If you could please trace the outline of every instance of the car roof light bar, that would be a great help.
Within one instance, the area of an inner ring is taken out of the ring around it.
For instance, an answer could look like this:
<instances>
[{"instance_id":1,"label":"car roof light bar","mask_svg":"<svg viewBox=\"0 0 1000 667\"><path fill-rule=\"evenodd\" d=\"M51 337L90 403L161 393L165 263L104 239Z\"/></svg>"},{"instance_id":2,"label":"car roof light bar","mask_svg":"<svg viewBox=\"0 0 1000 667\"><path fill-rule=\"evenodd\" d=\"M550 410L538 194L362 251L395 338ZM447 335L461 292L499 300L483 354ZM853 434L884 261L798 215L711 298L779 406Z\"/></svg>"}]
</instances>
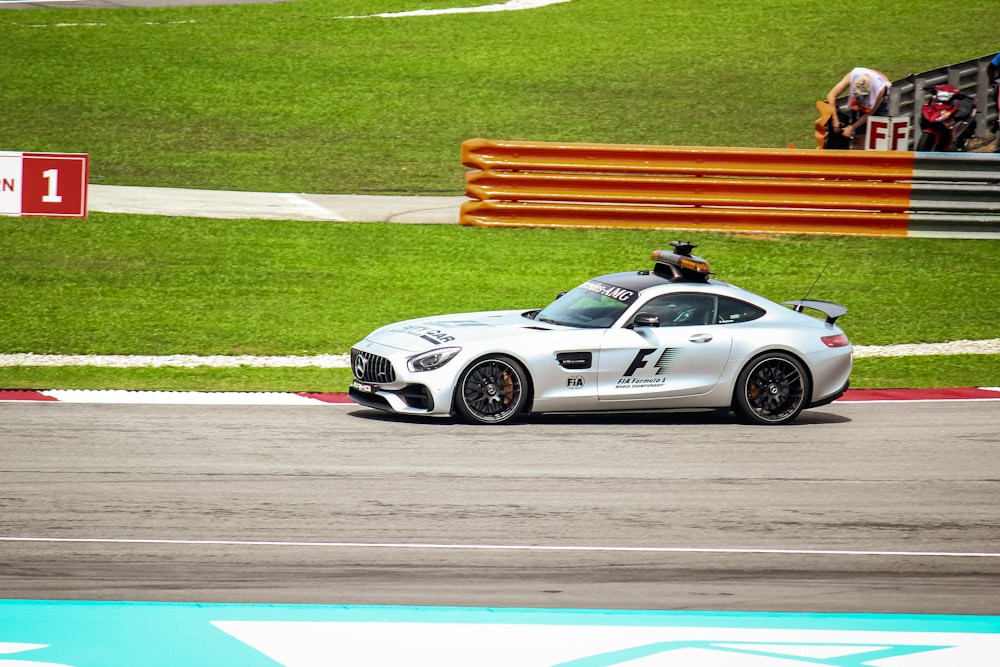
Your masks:
<instances>
[{"instance_id":1,"label":"car roof light bar","mask_svg":"<svg viewBox=\"0 0 1000 667\"><path fill-rule=\"evenodd\" d=\"M691 254L691 250L697 246L686 242L675 241L670 243L674 251L662 250L654 250L651 257L657 262L654 266L654 273L674 281L699 282L706 282L711 271L710 264L702 258Z\"/></svg>"}]
</instances>

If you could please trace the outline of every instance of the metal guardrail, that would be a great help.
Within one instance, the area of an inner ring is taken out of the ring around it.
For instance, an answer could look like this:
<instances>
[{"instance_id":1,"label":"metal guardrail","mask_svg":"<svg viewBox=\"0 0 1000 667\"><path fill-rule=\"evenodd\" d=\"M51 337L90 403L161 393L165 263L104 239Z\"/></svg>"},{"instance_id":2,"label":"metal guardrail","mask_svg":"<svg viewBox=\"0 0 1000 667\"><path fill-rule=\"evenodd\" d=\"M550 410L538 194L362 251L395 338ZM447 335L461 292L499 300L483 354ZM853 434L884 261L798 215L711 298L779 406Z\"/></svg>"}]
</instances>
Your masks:
<instances>
[{"instance_id":1,"label":"metal guardrail","mask_svg":"<svg viewBox=\"0 0 1000 667\"><path fill-rule=\"evenodd\" d=\"M461 206L461 225L495 226L659 228L706 230L826 233L906 236L943 234L968 238L1000 238L1000 155L989 153L916 153L909 151L874 151L693 147L471 140L462 143L462 162L473 169L466 174L468 201Z\"/></svg>"},{"instance_id":2,"label":"metal guardrail","mask_svg":"<svg viewBox=\"0 0 1000 667\"><path fill-rule=\"evenodd\" d=\"M987 67L995 52L982 57L911 75L892 83L889 104L889 112L891 116L909 116L911 130L910 147L914 147L915 135L919 133L922 106L926 87L942 84L952 85L965 94L975 98L977 103L977 116L976 137L985 138L995 130L998 117L996 92L987 76Z\"/></svg>"},{"instance_id":3,"label":"metal guardrail","mask_svg":"<svg viewBox=\"0 0 1000 667\"><path fill-rule=\"evenodd\" d=\"M1000 230L1000 153L957 153L925 152L915 154L913 179L911 187L908 233L912 235L938 235L947 234L953 237L976 238L1000 238L997 234Z\"/></svg>"}]
</instances>

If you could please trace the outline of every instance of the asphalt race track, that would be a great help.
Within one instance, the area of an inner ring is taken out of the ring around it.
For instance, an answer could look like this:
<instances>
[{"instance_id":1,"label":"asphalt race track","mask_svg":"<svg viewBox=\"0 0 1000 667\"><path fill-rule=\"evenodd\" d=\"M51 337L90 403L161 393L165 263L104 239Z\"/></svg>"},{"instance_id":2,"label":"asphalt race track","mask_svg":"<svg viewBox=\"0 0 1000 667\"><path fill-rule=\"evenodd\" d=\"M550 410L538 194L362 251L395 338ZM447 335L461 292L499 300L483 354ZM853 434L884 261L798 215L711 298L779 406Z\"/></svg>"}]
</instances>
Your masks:
<instances>
[{"instance_id":1,"label":"asphalt race track","mask_svg":"<svg viewBox=\"0 0 1000 667\"><path fill-rule=\"evenodd\" d=\"M587 417L539 417L511 427L475 427L444 421L403 420L352 405L297 407L80 404L33 402L0 403L2 527L0 545L0 589L8 599L183 601L672 610L676 609L994 615L1000 613L1000 465L995 400L914 402L842 403L806 412L795 426L750 428L716 413Z\"/></svg>"}]
</instances>

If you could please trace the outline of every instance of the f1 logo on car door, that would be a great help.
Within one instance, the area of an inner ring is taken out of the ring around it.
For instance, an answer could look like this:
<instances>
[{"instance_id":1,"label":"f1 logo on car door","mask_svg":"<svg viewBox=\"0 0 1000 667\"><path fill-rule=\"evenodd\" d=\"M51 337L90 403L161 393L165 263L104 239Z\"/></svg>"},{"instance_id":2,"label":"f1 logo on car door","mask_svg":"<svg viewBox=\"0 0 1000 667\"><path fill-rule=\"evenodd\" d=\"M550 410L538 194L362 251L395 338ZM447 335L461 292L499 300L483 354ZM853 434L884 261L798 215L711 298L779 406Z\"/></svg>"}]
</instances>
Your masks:
<instances>
[{"instance_id":1,"label":"f1 logo on car door","mask_svg":"<svg viewBox=\"0 0 1000 667\"><path fill-rule=\"evenodd\" d=\"M718 382L728 362L732 338L724 325L706 326L625 329L619 328L608 330L603 338L599 360L599 400L628 400L676 397L702 394L712 389Z\"/></svg>"}]
</instances>

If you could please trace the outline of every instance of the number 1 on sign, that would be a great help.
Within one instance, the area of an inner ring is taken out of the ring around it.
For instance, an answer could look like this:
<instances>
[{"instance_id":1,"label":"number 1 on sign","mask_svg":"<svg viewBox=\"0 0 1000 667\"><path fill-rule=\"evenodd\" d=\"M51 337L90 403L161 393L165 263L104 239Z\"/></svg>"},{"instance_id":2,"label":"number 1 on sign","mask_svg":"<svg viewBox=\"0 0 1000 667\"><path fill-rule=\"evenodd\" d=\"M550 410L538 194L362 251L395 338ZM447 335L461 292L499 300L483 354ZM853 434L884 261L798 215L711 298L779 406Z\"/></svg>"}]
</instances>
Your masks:
<instances>
[{"instance_id":1,"label":"number 1 on sign","mask_svg":"<svg viewBox=\"0 0 1000 667\"><path fill-rule=\"evenodd\" d=\"M46 180L48 184L48 193L42 197L42 201L46 203L62 203L62 196L58 195L58 169L48 169L43 172L42 175Z\"/></svg>"}]
</instances>

